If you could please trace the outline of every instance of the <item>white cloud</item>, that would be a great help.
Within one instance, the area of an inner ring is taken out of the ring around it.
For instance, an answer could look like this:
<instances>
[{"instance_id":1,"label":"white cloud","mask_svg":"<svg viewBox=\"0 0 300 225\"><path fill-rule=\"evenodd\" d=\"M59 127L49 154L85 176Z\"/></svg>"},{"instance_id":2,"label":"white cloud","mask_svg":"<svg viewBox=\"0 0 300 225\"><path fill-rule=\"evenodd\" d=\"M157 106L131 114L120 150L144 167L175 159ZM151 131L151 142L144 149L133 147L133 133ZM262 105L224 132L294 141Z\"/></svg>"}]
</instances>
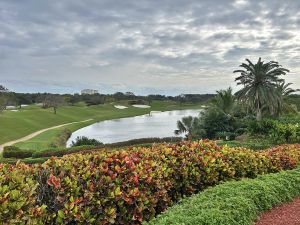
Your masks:
<instances>
[{"instance_id":1,"label":"white cloud","mask_svg":"<svg viewBox=\"0 0 300 225\"><path fill-rule=\"evenodd\" d=\"M0 82L17 91L43 91L78 92L78 88L90 87L100 87L104 92L125 91L129 90L144 94L156 92L175 94L192 92L206 93L235 84L232 72L247 57L254 61L260 56L267 60L277 60L292 71L289 80L295 83L295 87L300 88L300 79L297 75L300 71L299 61L300 44L299 21L300 5L299 1L278 1L269 0L258 3L254 1L238 0L232 2L220 0L199 1L191 0L115 1L106 0L98 1L63 0L43 1L33 0L23 1L1 0L0 5Z\"/></svg>"}]
</instances>

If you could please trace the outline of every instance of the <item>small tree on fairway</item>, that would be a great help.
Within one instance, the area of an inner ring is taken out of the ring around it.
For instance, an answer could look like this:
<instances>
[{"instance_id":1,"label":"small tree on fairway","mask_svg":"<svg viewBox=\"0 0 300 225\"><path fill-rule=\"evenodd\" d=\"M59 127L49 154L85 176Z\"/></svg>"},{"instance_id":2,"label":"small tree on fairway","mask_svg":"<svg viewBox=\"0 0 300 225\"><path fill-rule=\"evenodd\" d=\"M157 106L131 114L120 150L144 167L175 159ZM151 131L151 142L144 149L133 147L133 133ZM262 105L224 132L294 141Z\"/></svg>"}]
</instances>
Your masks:
<instances>
[{"instance_id":1,"label":"small tree on fairway","mask_svg":"<svg viewBox=\"0 0 300 225\"><path fill-rule=\"evenodd\" d=\"M64 99L63 97L59 95L54 95L50 94L46 96L44 101L43 103L43 107L46 108L53 108L53 111L55 115L57 112L58 107L62 106L64 103Z\"/></svg>"}]
</instances>

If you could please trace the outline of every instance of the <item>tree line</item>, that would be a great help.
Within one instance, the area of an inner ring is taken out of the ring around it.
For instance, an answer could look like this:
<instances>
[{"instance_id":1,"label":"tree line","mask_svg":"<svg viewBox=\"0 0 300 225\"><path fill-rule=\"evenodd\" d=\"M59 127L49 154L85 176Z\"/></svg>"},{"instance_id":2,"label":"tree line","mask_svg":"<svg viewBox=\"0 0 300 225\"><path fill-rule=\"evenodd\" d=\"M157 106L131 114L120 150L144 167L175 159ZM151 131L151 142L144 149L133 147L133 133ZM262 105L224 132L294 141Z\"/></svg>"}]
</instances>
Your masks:
<instances>
[{"instance_id":1,"label":"tree line","mask_svg":"<svg viewBox=\"0 0 300 225\"><path fill-rule=\"evenodd\" d=\"M44 108L53 108L54 113L56 113L58 107L65 105L74 105L83 101L87 106L103 104L109 102L114 102L123 100L127 100L129 104L150 104L154 100L168 100L177 102L181 104L186 103L199 103L204 102L213 97L215 94L188 94L175 96L155 95L148 95L146 96L136 95L132 92L117 92L113 94L96 94L90 95L86 94L82 95L76 94L63 94L41 93L17 93L9 90L2 85L0 85L0 110L3 111L8 106L15 106L20 108L24 105L39 104Z\"/></svg>"}]
</instances>

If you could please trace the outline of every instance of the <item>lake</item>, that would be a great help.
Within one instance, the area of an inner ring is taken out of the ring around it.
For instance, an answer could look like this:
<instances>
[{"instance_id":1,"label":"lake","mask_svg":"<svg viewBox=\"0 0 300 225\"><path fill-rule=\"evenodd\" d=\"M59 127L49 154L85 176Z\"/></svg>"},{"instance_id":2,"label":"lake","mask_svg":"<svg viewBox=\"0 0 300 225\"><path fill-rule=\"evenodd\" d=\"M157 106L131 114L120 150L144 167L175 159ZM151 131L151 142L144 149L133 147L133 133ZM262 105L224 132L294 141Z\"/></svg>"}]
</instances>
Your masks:
<instances>
[{"instance_id":1,"label":"lake","mask_svg":"<svg viewBox=\"0 0 300 225\"><path fill-rule=\"evenodd\" d=\"M111 143L130 140L133 139L155 137L160 137L158 138L175 136L174 131L177 127L176 123L183 117L188 116L198 116L201 110L178 110L162 112L156 112L154 111L149 114L145 115L126 118L116 119L99 122L93 124L75 131L71 136L67 143L68 148L76 138L80 136L84 136L98 140L104 143Z\"/></svg>"}]
</instances>

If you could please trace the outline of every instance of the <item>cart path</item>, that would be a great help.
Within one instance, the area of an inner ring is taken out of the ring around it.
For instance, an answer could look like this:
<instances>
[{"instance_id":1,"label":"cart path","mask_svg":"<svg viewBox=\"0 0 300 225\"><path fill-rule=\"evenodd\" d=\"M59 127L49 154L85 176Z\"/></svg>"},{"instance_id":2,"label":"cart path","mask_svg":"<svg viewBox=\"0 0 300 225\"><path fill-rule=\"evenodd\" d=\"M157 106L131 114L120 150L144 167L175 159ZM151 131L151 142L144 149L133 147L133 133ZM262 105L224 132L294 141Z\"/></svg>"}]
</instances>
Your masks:
<instances>
[{"instance_id":1,"label":"cart path","mask_svg":"<svg viewBox=\"0 0 300 225\"><path fill-rule=\"evenodd\" d=\"M300 223L300 197L296 198L292 201L292 202L281 205L274 208L267 212L263 213L256 223L256 225L299 225Z\"/></svg>"},{"instance_id":2,"label":"cart path","mask_svg":"<svg viewBox=\"0 0 300 225\"><path fill-rule=\"evenodd\" d=\"M54 129L69 125L77 123L80 123L90 121L94 119L88 119L86 120L80 121L67 123L51 127L39 130L21 138L15 140L2 144L0 144L0 153L2 152L4 147L6 146L10 146L19 142L21 142L29 140L38 135L44 132Z\"/></svg>"}]
</instances>

